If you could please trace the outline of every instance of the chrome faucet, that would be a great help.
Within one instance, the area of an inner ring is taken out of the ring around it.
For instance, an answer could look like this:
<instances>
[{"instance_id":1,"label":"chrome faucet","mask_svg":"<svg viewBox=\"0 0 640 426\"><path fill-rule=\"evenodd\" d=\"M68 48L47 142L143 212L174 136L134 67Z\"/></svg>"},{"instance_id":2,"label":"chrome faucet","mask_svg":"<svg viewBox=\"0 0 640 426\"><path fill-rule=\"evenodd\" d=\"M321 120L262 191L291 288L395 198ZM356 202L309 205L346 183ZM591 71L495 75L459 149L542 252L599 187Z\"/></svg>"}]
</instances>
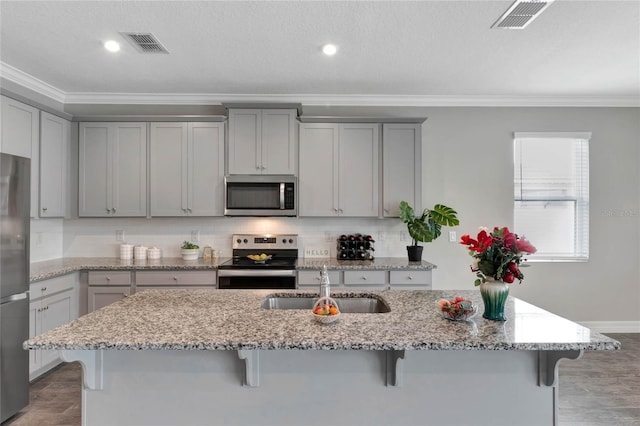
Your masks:
<instances>
[{"instance_id":1,"label":"chrome faucet","mask_svg":"<svg viewBox=\"0 0 640 426\"><path fill-rule=\"evenodd\" d=\"M330 284L326 266L324 264L320 274L320 297L330 297Z\"/></svg>"}]
</instances>

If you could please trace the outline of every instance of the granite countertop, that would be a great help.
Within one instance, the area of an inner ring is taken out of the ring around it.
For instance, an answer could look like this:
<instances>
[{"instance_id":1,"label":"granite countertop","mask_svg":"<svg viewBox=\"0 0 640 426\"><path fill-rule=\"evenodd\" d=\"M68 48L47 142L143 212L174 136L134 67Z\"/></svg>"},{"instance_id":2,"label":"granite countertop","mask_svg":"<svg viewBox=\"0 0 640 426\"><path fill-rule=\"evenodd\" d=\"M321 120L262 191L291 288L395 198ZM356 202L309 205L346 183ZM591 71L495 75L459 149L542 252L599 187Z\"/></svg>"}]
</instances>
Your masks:
<instances>
[{"instance_id":1,"label":"granite countertop","mask_svg":"<svg viewBox=\"0 0 640 426\"><path fill-rule=\"evenodd\" d=\"M261 302L267 294L293 293L299 295L313 295L315 292L271 290L146 290L103 308L25 342L24 349L62 349L75 350L126 349L202 350L279 349L444 350L612 350L620 348L619 342L510 296L506 308L507 322L487 321L479 314L469 322L454 322L441 318L434 304L440 298L458 295L471 299L481 307L480 291L415 291L393 290L365 292L383 298L391 308L391 312L382 314L342 313L337 322L325 326L315 321L310 310L268 310L260 308ZM362 292L337 292L331 295L362 296Z\"/></svg>"},{"instance_id":2,"label":"granite countertop","mask_svg":"<svg viewBox=\"0 0 640 426\"><path fill-rule=\"evenodd\" d=\"M425 261L415 262L409 262L406 257L386 257L384 258L377 258L373 260L339 260L332 258L318 258L308 259L302 258L298 259L297 266L297 270L317 270L321 269L323 265L326 265L328 270L430 270L436 268L436 265Z\"/></svg>"},{"instance_id":3,"label":"granite countertop","mask_svg":"<svg viewBox=\"0 0 640 426\"><path fill-rule=\"evenodd\" d=\"M207 260L201 258L196 261L186 261L181 258L163 258L156 260L147 260L141 261L127 260L111 257L76 257L72 258L66 258L30 263L30 281L33 282L52 278L81 270L196 270L213 270L217 269L219 265L226 261L230 260L230 258L222 258Z\"/></svg>"},{"instance_id":4,"label":"granite countertop","mask_svg":"<svg viewBox=\"0 0 640 426\"><path fill-rule=\"evenodd\" d=\"M209 260L185 261L180 258L163 258L156 260L135 261L131 260L124 260L114 257L73 257L30 263L30 281L34 282L59 276L81 270L208 270L217 269L219 265L231 259L227 257ZM328 269L349 270L393 270L397 269L430 270L437 266L425 261L419 262L408 262L406 258L381 258L370 261L347 261L330 258L312 259L299 258L296 266L297 270L320 270L325 263Z\"/></svg>"}]
</instances>

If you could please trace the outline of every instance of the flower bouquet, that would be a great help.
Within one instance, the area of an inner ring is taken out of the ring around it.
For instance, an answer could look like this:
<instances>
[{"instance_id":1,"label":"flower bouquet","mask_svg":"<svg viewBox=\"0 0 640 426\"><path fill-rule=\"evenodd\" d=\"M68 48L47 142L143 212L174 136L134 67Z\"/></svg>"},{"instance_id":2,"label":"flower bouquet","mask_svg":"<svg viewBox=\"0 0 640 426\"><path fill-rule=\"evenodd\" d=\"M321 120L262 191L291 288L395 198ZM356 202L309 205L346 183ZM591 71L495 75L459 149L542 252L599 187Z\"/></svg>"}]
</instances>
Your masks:
<instances>
[{"instance_id":1,"label":"flower bouquet","mask_svg":"<svg viewBox=\"0 0 640 426\"><path fill-rule=\"evenodd\" d=\"M496 227L489 234L487 228L481 228L476 239L472 239L468 234L462 236L460 243L467 246L470 254L473 258L471 269L476 275L475 286L479 285L490 280L501 281L511 285L516 278L521 282L524 277L521 271L521 264L523 255L536 253L536 249L530 242L514 233L510 232L507 227L500 228Z\"/></svg>"}]
</instances>

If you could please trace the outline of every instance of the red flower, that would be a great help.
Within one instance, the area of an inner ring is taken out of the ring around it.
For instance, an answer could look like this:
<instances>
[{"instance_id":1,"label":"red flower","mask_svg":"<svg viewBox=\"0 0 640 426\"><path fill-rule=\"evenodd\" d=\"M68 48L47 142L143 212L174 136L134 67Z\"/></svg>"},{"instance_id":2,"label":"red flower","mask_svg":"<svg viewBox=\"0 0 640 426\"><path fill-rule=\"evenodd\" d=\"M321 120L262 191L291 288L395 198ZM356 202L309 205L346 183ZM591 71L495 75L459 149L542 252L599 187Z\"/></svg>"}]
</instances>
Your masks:
<instances>
[{"instance_id":1,"label":"red flower","mask_svg":"<svg viewBox=\"0 0 640 426\"><path fill-rule=\"evenodd\" d=\"M518 239L517 239L515 243L518 250L525 253L532 254L536 252L537 250L532 244L523 237Z\"/></svg>"},{"instance_id":2,"label":"red flower","mask_svg":"<svg viewBox=\"0 0 640 426\"><path fill-rule=\"evenodd\" d=\"M478 232L477 240L473 239L467 234L463 235L461 238L461 244L469 246L469 250L480 253L490 247L493 240L491 236L486 233L483 229L479 234Z\"/></svg>"}]
</instances>

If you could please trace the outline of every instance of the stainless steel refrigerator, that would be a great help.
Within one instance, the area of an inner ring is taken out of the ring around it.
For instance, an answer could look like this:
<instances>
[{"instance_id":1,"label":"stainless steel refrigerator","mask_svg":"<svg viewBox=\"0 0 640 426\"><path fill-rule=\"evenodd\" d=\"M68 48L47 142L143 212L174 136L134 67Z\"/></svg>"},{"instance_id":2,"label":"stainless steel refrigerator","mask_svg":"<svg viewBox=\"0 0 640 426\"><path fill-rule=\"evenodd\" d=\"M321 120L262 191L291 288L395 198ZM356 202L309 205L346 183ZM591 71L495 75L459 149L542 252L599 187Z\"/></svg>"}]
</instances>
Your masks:
<instances>
[{"instance_id":1,"label":"stainless steel refrigerator","mask_svg":"<svg viewBox=\"0 0 640 426\"><path fill-rule=\"evenodd\" d=\"M0 214L1 238L0 251L0 423L18 412L29 403L29 354L22 346L23 342L28 339L29 327L29 300L28 295L29 283L30 197L30 159L4 154L0 155Z\"/></svg>"}]
</instances>

